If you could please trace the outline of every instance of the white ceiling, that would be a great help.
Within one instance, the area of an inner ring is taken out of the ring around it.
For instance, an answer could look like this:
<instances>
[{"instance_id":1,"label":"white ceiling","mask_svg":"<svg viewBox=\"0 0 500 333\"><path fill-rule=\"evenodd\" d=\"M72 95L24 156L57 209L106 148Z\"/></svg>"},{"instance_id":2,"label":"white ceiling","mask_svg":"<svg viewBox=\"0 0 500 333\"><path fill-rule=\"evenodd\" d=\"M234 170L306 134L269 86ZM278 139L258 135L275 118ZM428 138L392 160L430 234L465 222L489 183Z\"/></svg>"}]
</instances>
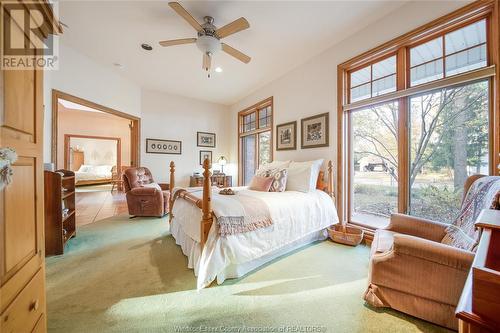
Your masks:
<instances>
[{"instance_id":1,"label":"white ceiling","mask_svg":"<svg viewBox=\"0 0 500 333\"><path fill-rule=\"evenodd\" d=\"M215 17L215 25L219 27L243 16L250 22L250 28L226 38L224 42L238 49L252 57L252 61L246 65L221 52L214 55L213 68L221 66L223 73L213 73L209 80L201 67L202 54L194 44L162 48L157 43L161 40L196 37L194 29L171 9L166 1L64 1L60 3L59 16L68 27L61 38L62 43L69 45L97 61L114 69L146 89L157 90L228 105L236 102L256 89L277 78L355 32L376 21L401 5L405 1L371 0L364 1L182 1L182 5L200 22L205 14ZM154 50L150 52L144 51L139 45L145 42L153 46ZM114 67L114 63L122 64L123 68Z\"/></svg>"}]
</instances>

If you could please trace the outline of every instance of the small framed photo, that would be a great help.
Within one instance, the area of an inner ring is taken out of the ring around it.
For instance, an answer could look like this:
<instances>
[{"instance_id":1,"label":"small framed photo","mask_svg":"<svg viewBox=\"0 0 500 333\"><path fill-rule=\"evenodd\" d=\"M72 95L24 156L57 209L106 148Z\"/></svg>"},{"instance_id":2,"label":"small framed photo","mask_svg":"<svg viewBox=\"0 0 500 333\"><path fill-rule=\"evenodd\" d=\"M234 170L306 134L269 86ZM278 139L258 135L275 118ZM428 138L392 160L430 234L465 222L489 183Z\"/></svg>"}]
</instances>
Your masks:
<instances>
[{"instance_id":1,"label":"small framed photo","mask_svg":"<svg viewBox=\"0 0 500 333\"><path fill-rule=\"evenodd\" d=\"M204 147L215 148L216 146L216 135L215 133L197 132L197 146L200 147Z\"/></svg>"},{"instance_id":2,"label":"small framed photo","mask_svg":"<svg viewBox=\"0 0 500 333\"><path fill-rule=\"evenodd\" d=\"M276 146L276 150L296 150L296 146L297 130L296 132L297 125L297 121L285 123L276 126L277 138Z\"/></svg>"},{"instance_id":3,"label":"small framed photo","mask_svg":"<svg viewBox=\"0 0 500 333\"><path fill-rule=\"evenodd\" d=\"M152 139L146 138L146 153L167 154L182 154L182 142L180 141L172 140Z\"/></svg>"},{"instance_id":4,"label":"small framed photo","mask_svg":"<svg viewBox=\"0 0 500 333\"><path fill-rule=\"evenodd\" d=\"M204 160L208 159L210 163L211 166L212 164L212 151L201 151L200 150L199 155L200 153L199 160L200 165L203 165Z\"/></svg>"},{"instance_id":5,"label":"small framed photo","mask_svg":"<svg viewBox=\"0 0 500 333\"><path fill-rule=\"evenodd\" d=\"M329 146L329 113L325 113L306 118L301 119L301 148L304 149L308 148L327 147Z\"/></svg>"}]
</instances>

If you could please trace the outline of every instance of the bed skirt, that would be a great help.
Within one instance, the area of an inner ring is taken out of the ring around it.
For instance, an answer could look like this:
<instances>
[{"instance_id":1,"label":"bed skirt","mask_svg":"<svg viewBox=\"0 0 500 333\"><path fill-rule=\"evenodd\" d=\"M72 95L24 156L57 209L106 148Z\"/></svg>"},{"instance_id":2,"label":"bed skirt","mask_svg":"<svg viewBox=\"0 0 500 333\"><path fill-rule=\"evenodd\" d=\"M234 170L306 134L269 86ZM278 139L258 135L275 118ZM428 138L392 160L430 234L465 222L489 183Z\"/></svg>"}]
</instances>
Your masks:
<instances>
[{"instance_id":1,"label":"bed skirt","mask_svg":"<svg viewBox=\"0 0 500 333\"><path fill-rule=\"evenodd\" d=\"M325 240L327 236L326 230L320 230L311 233L278 249L259 258L240 264L232 264L228 266L218 274L216 279L218 284L222 284L226 279L239 278L267 263L277 258L311 243L321 240ZM198 273L201 256L201 247L200 243L194 240L183 231L180 223L172 223L170 231L176 242L181 248L183 253L188 259L188 268L193 269L196 277L198 277ZM213 281L198 281L198 286L207 286Z\"/></svg>"}]
</instances>

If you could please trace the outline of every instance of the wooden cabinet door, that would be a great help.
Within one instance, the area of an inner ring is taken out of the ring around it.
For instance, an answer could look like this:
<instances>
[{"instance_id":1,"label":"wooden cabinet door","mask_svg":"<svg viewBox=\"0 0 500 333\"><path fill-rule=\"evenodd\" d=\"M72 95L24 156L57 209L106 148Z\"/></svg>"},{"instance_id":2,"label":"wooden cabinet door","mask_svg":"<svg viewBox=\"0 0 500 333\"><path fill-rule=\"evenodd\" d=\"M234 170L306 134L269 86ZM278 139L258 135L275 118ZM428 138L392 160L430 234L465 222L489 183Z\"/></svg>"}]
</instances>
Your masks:
<instances>
[{"instance_id":1,"label":"wooden cabinet door","mask_svg":"<svg viewBox=\"0 0 500 333\"><path fill-rule=\"evenodd\" d=\"M38 330L45 331L45 295L43 221L43 88L43 71L31 69L29 70L2 70L0 78L0 147L11 147L17 152L18 160L13 165L12 182L0 192L0 311L2 318L0 329L12 327L12 321L29 314L18 314L20 307L17 298L28 297L24 289L37 274L38 278L35 290L29 290L30 295L35 295L31 302L35 304L43 322L37 324ZM12 32L18 38L23 38L23 31L19 29ZM22 331L31 331L32 327L23 327Z\"/></svg>"}]
</instances>

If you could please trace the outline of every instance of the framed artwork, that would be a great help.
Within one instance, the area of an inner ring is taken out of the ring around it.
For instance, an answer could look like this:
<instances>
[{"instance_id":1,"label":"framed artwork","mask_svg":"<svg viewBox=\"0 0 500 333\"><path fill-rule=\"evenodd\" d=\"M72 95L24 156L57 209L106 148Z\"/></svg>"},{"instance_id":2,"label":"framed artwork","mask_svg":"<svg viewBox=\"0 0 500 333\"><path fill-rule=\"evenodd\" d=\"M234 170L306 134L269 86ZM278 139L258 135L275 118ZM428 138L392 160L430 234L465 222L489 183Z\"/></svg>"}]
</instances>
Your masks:
<instances>
[{"instance_id":1,"label":"framed artwork","mask_svg":"<svg viewBox=\"0 0 500 333\"><path fill-rule=\"evenodd\" d=\"M156 139L152 139L146 138L146 153L167 154L182 154L182 141L168 140Z\"/></svg>"},{"instance_id":2,"label":"framed artwork","mask_svg":"<svg viewBox=\"0 0 500 333\"><path fill-rule=\"evenodd\" d=\"M301 148L304 149L308 148L327 147L329 146L329 112L321 114L302 119L301 120Z\"/></svg>"},{"instance_id":3,"label":"framed artwork","mask_svg":"<svg viewBox=\"0 0 500 333\"><path fill-rule=\"evenodd\" d=\"M208 158L211 166L212 164L212 151L200 151L199 154L199 161L200 165L203 165L204 160Z\"/></svg>"},{"instance_id":4,"label":"framed artwork","mask_svg":"<svg viewBox=\"0 0 500 333\"><path fill-rule=\"evenodd\" d=\"M296 132L297 125L297 121L285 123L276 126L277 139L276 146L276 150L296 150L296 146L297 130Z\"/></svg>"},{"instance_id":5,"label":"framed artwork","mask_svg":"<svg viewBox=\"0 0 500 333\"><path fill-rule=\"evenodd\" d=\"M215 133L197 132L197 146L200 147L204 147L215 148L216 146L216 135Z\"/></svg>"}]
</instances>

